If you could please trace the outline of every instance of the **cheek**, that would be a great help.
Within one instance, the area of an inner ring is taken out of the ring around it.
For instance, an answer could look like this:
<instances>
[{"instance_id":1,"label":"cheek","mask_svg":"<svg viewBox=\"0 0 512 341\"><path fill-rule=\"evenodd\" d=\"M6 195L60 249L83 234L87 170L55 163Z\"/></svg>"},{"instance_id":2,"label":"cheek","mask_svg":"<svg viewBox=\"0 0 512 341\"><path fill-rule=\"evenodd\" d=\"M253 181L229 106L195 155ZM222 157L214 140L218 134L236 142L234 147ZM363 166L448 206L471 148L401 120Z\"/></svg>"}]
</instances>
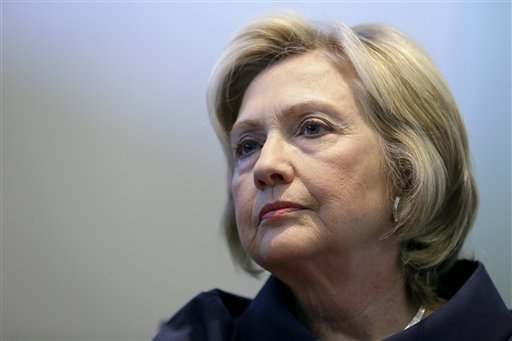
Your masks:
<instances>
[{"instance_id":1,"label":"cheek","mask_svg":"<svg viewBox=\"0 0 512 341\"><path fill-rule=\"evenodd\" d=\"M252 215L256 194L254 191L252 181L249 184L247 177L234 176L231 183L231 191L234 205L237 230L241 242L245 250L246 250L251 257L255 248L256 233L257 229L254 227Z\"/></svg>"},{"instance_id":2,"label":"cheek","mask_svg":"<svg viewBox=\"0 0 512 341\"><path fill-rule=\"evenodd\" d=\"M351 188L357 179L357 161L350 157L345 155L336 155L336 156L323 160L320 164L317 160L315 168L311 166L309 178L315 180L311 182L312 190L314 190L320 198L326 198L341 195ZM315 164L314 162L309 164Z\"/></svg>"},{"instance_id":3,"label":"cheek","mask_svg":"<svg viewBox=\"0 0 512 341\"><path fill-rule=\"evenodd\" d=\"M237 176L235 175L232 180L231 185L231 191L235 210L235 214L238 226L242 226L247 225L250 221L252 213L253 202L255 197L255 195L251 193L251 183L247 183L247 176Z\"/></svg>"},{"instance_id":4,"label":"cheek","mask_svg":"<svg viewBox=\"0 0 512 341\"><path fill-rule=\"evenodd\" d=\"M384 199L385 195L386 182L385 173L382 169L379 156L374 153L352 153L337 156L332 158L315 169L311 174L312 178L317 179L313 183L310 189L318 200L323 203L323 208L328 211L333 212L349 209L357 211L373 206Z\"/></svg>"}]
</instances>

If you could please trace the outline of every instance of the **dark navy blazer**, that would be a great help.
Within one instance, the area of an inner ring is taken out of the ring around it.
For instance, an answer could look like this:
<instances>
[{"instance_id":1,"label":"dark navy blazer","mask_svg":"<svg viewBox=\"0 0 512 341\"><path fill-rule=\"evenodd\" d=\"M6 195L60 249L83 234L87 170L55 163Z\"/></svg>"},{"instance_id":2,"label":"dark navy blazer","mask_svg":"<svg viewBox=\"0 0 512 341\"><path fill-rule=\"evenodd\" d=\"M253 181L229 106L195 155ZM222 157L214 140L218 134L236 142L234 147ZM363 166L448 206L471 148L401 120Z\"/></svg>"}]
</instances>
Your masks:
<instances>
[{"instance_id":1,"label":"dark navy blazer","mask_svg":"<svg viewBox=\"0 0 512 341\"><path fill-rule=\"evenodd\" d=\"M245 341L258 340L319 340L295 316L293 310L293 299L290 289L274 276L270 277L258 294L253 300L217 290L202 293L194 298L162 326L154 341L173 340L241 340ZM508 310L481 263L469 261L459 261L441 283L442 290L441 295L449 301L433 314L411 327L385 339L389 341L416 340L512 340L512 312Z\"/></svg>"}]
</instances>

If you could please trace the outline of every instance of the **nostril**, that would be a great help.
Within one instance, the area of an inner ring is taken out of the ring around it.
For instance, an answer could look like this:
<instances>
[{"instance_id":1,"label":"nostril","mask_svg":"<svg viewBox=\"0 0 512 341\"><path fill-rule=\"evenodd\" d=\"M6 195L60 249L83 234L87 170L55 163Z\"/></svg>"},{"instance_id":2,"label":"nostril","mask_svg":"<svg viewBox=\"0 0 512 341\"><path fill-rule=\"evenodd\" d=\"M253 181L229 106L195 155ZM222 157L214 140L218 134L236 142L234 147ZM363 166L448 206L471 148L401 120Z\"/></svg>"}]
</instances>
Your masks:
<instances>
[{"instance_id":1,"label":"nostril","mask_svg":"<svg viewBox=\"0 0 512 341\"><path fill-rule=\"evenodd\" d=\"M284 179L283 175L278 173L275 173L271 175L271 179L273 182L277 181L281 182L285 180Z\"/></svg>"},{"instance_id":2,"label":"nostril","mask_svg":"<svg viewBox=\"0 0 512 341\"><path fill-rule=\"evenodd\" d=\"M255 176L254 181L255 185L258 189L263 190L268 186L273 186L279 183L281 183L285 182L285 178L282 174L278 173L273 173L268 176L264 177L259 177Z\"/></svg>"},{"instance_id":3,"label":"nostril","mask_svg":"<svg viewBox=\"0 0 512 341\"><path fill-rule=\"evenodd\" d=\"M252 169L254 184L258 190L264 190L269 187L273 187L282 184L288 184L292 182L294 177L294 169L292 165L292 156L287 153L282 146L282 144L268 138L267 139L267 143L261 148L257 159Z\"/></svg>"},{"instance_id":4,"label":"nostril","mask_svg":"<svg viewBox=\"0 0 512 341\"><path fill-rule=\"evenodd\" d=\"M261 179L256 179L255 181L256 189L257 187L260 191L261 190L265 189L266 184L265 181L259 180Z\"/></svg>"}]
</instances>

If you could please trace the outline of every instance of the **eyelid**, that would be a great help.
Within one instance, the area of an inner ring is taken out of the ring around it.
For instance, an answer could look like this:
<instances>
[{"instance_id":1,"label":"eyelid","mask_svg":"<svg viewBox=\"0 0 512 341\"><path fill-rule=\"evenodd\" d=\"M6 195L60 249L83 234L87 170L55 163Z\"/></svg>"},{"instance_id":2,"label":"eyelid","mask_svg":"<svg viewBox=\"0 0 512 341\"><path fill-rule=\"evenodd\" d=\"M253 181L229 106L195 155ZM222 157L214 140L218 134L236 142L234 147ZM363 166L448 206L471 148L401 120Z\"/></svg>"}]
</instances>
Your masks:
<instances>
[{"instance_id":1,"label":"eyelid","mask_svg":"<svg viewBox=\"0 0 512 341\"><path fill-rule=\"evenodd\" d=\"M328 131L333 131L334 127L326 118L322 117L323 115L317 112L313 112L308 114L303 118L303 119L299 121L296 131L300 132L304 132L303 131L306 125L311 124L316 124L320 126Z\"/></svg>"},{"instance_id":2,"label":"eyelid","mask_svg":"<svg viewBox=\"0 0 512 341\"><path fill-rule=\"evenodd\" d=\"M231 146L234 159L238 161L246 158L253 154L253 152L250 153L246 155L242 155L241 150L244 146L244 144L245 144L249 142L257 144L261 147L264 143L259 138L249 133L244 133L236 140L236 144L235 144Z\"/></svg>"},{"instance_id":3,"label":"eyelid","mask_svg":"<svg viewBox=\"0 0 512 341\"><path fill-rule=\"evenodd\" d=\"M259 131L260 127L259 123L253 120L246 120L239 122L235 122L229 134L229 139L231 143L231 146L237 145L240 140L244 135L253 133Z\"/></svg>"},{"instance_id":4,"label":"eyelid","mask_svg":"<svg viewBox=\"0 0 512 341\"><path fill-rule=\"evenodd\" d=\"M231 137L231 148L234 149L238 148L243 141L253 140L259 143L261 143L261 138L260 138L254 133L250 131L244 131L246 132L241 132L239 136Z\"/></svg>"}]
</instances>

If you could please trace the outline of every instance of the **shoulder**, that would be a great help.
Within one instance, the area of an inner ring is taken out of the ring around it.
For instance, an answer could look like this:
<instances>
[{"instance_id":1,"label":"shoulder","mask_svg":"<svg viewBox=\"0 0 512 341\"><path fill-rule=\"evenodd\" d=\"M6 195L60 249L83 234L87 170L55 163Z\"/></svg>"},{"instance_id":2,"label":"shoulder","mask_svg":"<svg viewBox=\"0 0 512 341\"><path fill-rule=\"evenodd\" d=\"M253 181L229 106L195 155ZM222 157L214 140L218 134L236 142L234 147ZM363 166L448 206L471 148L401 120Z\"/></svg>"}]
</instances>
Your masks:
<instances>
[{"instance_id":1,"label":"shoulder","mask_svg":"<svg viewBox=\"0 0 512 341\"><path fill-rule=\"evenodd\" d=\"M437 319L446 320L450 321L453 327L457 326L462 330L467 330L467 337L476 337L482 339L504 340L512 337L512 315L499 293L482 263L473 261L461 260L454 267L451 272L447 275L444 283L447 290L449 300L445 306L440 309Z\"/></svg>"},{"instance_id":2,"label":"shoulder","mask_svg":"<svg viewBox=\"0 0 512 341\"><path fill-rule=\"evenodd\" d=\"M198 295L191 300L168 321L161 325L159 333L155 336L154 341L173 340L227 340L231 339L234 331L234 320L242 313L243 313L252 300L216 289Z\"/></svg>"},{"instance_id":3,"label":"shoulder","mask_svg":"<svg viewBox=\"0 0 512 341\"><path fill-rule=\"evenodd\" d=\"M427 318L414 326L387 339L391 341L408 340L422 340L426 339L439 340L512 340L512 313L509 311L491 280L482 263L464 260L458 262L453 268L441 281L441 295L447 300L446 304Z\"/></svg>"},{"instance_id":4,"label":"shoulder","mask_svg":"<svg viewBox=\"0 0 512 341\"><path fill-rule=\"evenodd\" d=\"M167 322L162 324L160 332L153 340L157 341L170 340L241 340L245 341L278 340L313 341L318 339L295 317L291 291L283 283L271 275L253 300L219 290L205 292L197 296L188 303Z\"/></svg>"}]
</instances>

